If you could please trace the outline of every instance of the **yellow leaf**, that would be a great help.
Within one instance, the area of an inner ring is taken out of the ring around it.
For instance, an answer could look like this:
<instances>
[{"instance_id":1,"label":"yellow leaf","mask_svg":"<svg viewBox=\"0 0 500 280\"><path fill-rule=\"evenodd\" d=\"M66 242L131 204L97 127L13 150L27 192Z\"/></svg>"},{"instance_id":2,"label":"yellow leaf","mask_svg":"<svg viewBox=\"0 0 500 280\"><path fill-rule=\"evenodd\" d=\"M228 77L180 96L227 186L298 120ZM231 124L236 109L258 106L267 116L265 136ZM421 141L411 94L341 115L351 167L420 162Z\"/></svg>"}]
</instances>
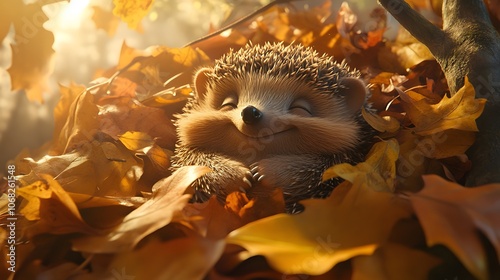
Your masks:
<instances>
[{"instance_id":1,"label":"yellow leaf","mask_svg":"<svg viewBox=\"0 0 500 280\"><path fill-rule=\"evenodd\" d=\"M40 176L43 180L18 189L17 193L28 201L21 206L20 213L24 215L27 219L37 221L34 225L26 229L29 236L37 235L42 233L63 234L76 232L89 233L95 233L97 232L84 222L76 205L67 192L60 186L58 182L48 175L42 174Z\"/></svg>"},{"instance_id":2,"label":"yellow leaf","mask_svg":"<svg viewBox=\"0 0 500 280\"><path fill-rule=\"evenodd\" d=\"M389 139L391 140L378 142L373 146L366 158L366 161L353 166L351 164L345 163L335 165L327 169L323 175L323 180L325 181L332 178L340 177L352 183L356 182L367 185L370 188L381 191L393 191L395 186L394 183L396 175L396 160L398 159L399 151L399 145L395 139Z\"/></svg>"},{"instance_id":3,"label":"yellow leaf","mask_svg":"<svg viewBox=\"0 0 500 280\"><path fill-rule=\"evenodd\" d=\"M193 90L187 85L182 87L176 88L170 88L159 92L141 101L141 103L147 106L156 107L161 107L172 104L180 102L187 100L187 98L192 97Z\"/></svg>"},{"instance_id":4,"label":"yellow leaf","mask_svg":"<svg viewBox=\"0 0 500 280\"><path fill-rule=\"evenodd\" d=\"M142 150L147 147L149 147L154 144L154 140L147 133L135 131L129 131L121 135L119 135L119 140L124 144L126 148L133 151L137 151Z\"/></svg>"},{"instance_id":5,"label":"yellow leaf","mask_svg":"<svg viewBox=\"0 0 500 280\"><path fill-rule=\"evenodd\" d=\"M429 104L426 99L419 99L415 98L410 93L403 93L400 95L406 110L408 116L415 126L413 131L420 135L425 136L440 132L445 130L452 129L467 131L477 131L477 127L475 121L482 113L486 100L484 99L475 99L475 92L473 87L466 78L464 87L460 89L457 93L450 98L446 96L437 104Z\"/></svg>"},{"instance_id":6,"label":"yellow leaf","mask_svg":"<svg viewBox=\"0 0 500 280\"><path fill-rule=\"evenodd\" d=\"M40 3L33 3L23 6L18 16L13 19L14 28L16 32L15 39L16 44L12 44L12 63L8 71L11 77L12 90L24 89L29 100L43 102L43 92L48 88L47 80L53 69L53 57L54 51L52 48L54 41L54 35L42 26L48 19L44 12Z\"/></svg>"},{"instance_id":7,"label":"yellow leaf","mask_svg":"<svg viewBox=\"0 0 500 280\"><path fill-rule=\"evenodd\" d=\"M119 17L128 24L129 28L133 29L137 29L138 26L142 19L146 16L150 9L153 3L153 0L132 0L134 1L126 0L112 0L115 7L113 10L113 14Z\"/></svg>"},{"instance_id":8,"label":"yellow leaf","mask_svg":"<svg viewBox=\"0 0 500 280\"><path fill-rule=\"evenodd\" d=\"M302 202L305 207L305 211L295 215L279 214L253 222L230 233L226 239L228 243L237 244L248 250L252 255L264 255L271 266L280 272L287 274L304 274L319 275L328 271L336 264L359 255L371 255L378 246L386 241L392 228L397 221L411 215L405 204L391 193L374 191L361 185L354 185L344 182L335 189L329 198L322 200L307 200Z\"/></svg>"},{"instance_id":9,"label":"yellow leaf","mask_svg":"<svg viewBox=\"0 0 500 280\"><path fill-rule=\"evenodd\" d=\"M366 111L363 107L362 109L362 115L366 122L375 129L380 132L387 132L392 133L398 131L400 128L400 124L398 120L390 116L386 116L382 117L378 115L371 112Z\"/></svg>"}]
</instances>

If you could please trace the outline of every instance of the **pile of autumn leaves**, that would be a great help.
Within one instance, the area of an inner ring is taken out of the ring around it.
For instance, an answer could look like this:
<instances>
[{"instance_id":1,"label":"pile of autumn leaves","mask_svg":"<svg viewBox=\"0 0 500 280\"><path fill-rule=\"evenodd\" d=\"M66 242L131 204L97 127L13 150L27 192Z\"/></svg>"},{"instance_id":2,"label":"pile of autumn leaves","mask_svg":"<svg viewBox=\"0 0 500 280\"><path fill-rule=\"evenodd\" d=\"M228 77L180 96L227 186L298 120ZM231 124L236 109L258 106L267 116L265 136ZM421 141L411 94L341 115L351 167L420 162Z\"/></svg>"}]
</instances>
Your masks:
<instances>
[{"instance_id":1,"label":"pile of autumn leaves","mask_svg":"<svg viewBox=\"0 0 500 280\"><path fill-rule=\"evenodd\" d=\"M286 40L321 46L334 54L345 41L336 32L336 25L321 25L319 9L291 15L279 8L267 12L250 28L233 29L229 37L218 36L193 46L177 49L157 47L142 51L123 46L118 66L104 73L88 88L76 85L61 88L61 99L55 111L56 126L53 140L36 155L19 155L16 165L19 182L19 224L22 228L16 276L20 279L33 279L35 275L56 279L71 276L93 279L133 277L137 279L255 279L292 279L293 274L310 279L426 279L429 274L442 279L470 276L487 280L498 264L500 223L500 184L466 188L450 181L459 181L471 165L464 153L474 141L475 119L481 114L485 101L474 98L474 90L469 83L451 98L439 94L436 89L442 81L429 81L425 85L407 87L422 77L416 66L407 77L383 72L372 78L372 101L381 113L377 115L363 112L365 119L379 132L378 139L363 163L357 165L339 164L325 171L324 178L341 177L346 181L335 189L329 198L303 201L305 211L296 215L285 215L282 194L278 188L253 198L239 192L230 193L224 205L214 199L198 204L189 204L191 182L211 170L206 167L184 167L171 175L168 164L177 138L171 116L180 111L191 92L189 86L191 74L196 67L209 63L231 47L240 47L250 39L255 43ZM301 17L318 20L318 29L296 35L289 22ZM274 31L265 28L268 21L273 23ZM424 67L433 62L422 62Z\"/></svg>"}]
</instances>

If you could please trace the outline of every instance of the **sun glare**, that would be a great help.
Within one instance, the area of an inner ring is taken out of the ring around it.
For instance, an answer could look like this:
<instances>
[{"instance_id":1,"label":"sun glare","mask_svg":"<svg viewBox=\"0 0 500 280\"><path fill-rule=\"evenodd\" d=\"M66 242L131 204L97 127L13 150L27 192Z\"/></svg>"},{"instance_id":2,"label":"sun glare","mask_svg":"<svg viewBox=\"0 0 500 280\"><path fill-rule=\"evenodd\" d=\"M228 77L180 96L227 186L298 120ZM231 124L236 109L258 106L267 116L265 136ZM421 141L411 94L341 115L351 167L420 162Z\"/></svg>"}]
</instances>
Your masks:
<instances>
[{"instance_id":1,"label":"sun glare","mask_svg":"<svg viewBox=\"0 0 500 280\"><path fill-rule=\"evenodd\" d=\"M61 18L62 17L64 21L65 22L69 22L78 21L83 14L86 8L89 4L90 0L73 0L69 2L69 3L62 12Z\"/></svg>"}]
</instances>

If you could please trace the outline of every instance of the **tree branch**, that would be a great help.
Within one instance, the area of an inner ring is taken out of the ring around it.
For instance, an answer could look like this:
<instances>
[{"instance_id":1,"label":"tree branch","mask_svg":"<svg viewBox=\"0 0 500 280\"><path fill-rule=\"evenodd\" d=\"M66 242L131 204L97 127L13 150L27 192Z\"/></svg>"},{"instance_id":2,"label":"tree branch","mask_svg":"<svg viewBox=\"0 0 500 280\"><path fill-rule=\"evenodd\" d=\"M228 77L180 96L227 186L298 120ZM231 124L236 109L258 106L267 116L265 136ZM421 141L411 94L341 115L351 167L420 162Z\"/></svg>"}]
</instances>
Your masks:
<instances>
[{"instance_id":1,"label":"tree branch","mask_svg":"<svg viewBox=\"0 0 500 280\"><path fill-rule=\"evenodd\" d=\"M449 85L450 91L453 94L464 85L464 79L467 75L476 92L476 97L482 97L488 100L482 115L477 121L479 132L473 146L469 149L468 154L473 164L472 169L468 175L466 184L473 186L500 181L500 38L497 31L493 27L483 0L443 0L443 15L444 29L440 30L420 15L402 0L379 0L380 4L398 20L411 34L428 47L444 71Z\"/></svg>"}]
</instances>

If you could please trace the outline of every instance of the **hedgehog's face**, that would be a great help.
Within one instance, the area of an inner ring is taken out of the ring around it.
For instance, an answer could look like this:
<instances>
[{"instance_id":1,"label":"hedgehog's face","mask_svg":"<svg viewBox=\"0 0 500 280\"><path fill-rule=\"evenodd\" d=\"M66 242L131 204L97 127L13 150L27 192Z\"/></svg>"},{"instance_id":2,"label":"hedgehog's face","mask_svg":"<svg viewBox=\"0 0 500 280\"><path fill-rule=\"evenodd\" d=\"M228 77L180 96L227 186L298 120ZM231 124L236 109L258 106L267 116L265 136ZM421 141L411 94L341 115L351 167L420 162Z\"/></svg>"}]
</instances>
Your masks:
<instances>
[{"instance_id":1,"label":"hedgehog's face","mask_svg":"<svg viewBox=\"0 0 500 280\"><path fill-rule=\"evenodd\" d=\"M350 91L344 99L339 95L318 92L313 87L290 78L283 77L279 78L255 74L246 74L238 78L232 77L217 83L210 83L203 72L211 69L203 69L197 73L195 81L197 105L187 114L178 120L180 142L184 145L224 154L238 159L249 164L269 155L286 154L332 154L344 152L355 147L359 141L359 124L354 120L364 102L366 91L363 83L357 79L349 78L345 80L345 90Z\"/></svg>"}]
</instances>

